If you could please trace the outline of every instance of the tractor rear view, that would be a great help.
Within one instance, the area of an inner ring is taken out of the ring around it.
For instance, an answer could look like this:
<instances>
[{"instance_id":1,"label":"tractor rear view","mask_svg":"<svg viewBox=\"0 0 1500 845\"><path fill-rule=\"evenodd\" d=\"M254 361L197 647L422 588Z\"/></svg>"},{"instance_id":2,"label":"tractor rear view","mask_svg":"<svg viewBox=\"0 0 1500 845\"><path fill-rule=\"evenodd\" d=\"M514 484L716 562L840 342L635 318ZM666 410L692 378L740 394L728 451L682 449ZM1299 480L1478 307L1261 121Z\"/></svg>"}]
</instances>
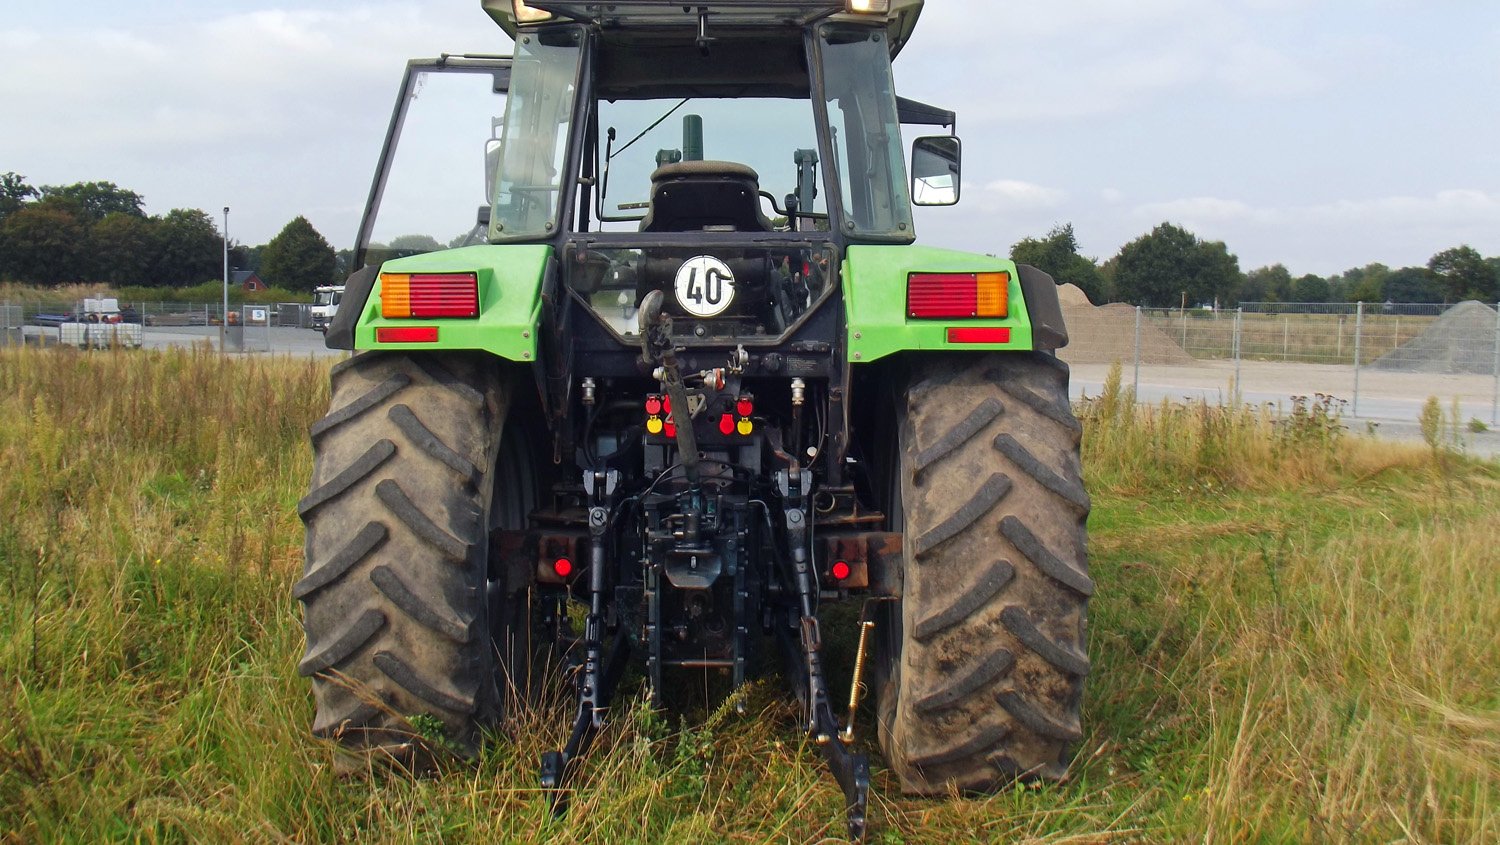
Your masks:
<instances>
[{"instance_id":1,"label":"tractor rear view","mask_svg":"<svg viewBox=\"0 0 1500 845\"><path fill-rule=\"evenodd\" d=\"M299 509L307 525L307 572L294 591L303 604L308 647L300 667L316 696L315 734L417 766L426 751L409 720L441 723L449 744L473 750L482 727L528 705L548 682L568 686L571 738L537 763L540 782L559 796L607 718L625 668L636 664L657 703L709 672L737 687L778 659L807 731L844 791L851 837L863 837L870 766L854 741L860 692L870 689L880 755L908 793L936 795L1062 775L1080 730L1087 598L1086 513L1067 370L1052 351L1068 342L1051 278L1005 259L916 246L911 206L958 201L962 146L951 133L917 138L908 167L901 126L953 127L954 113L896 96L890 63L912 34L921 0L713 0L689 6L642 0L601 3L484 0L483 7L515 41L514 57L452 56L410 63L360 231L356 267L326 335L329 346L358 353L334 368L331 413L312 427L315 477ZM852 690L830 688L823 641L827 608L855 602L860 622Z\"/></svg>"}]
</instances>

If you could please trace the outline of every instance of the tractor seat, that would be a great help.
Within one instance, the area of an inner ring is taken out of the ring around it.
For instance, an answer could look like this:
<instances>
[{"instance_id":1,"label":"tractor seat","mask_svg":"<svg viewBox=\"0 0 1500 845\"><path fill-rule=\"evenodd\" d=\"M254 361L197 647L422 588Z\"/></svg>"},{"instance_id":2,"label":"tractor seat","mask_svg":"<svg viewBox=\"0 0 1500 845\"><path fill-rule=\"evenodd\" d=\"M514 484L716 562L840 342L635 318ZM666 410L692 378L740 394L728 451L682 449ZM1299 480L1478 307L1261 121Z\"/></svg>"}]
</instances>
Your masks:
<instances>
[{"instance_id":1,"label":"tractor seat","mask_svg":"<svg viewBox=\"0 0 1500 845\"><path fill-rule=\"evenodd\" d=\"M747 165L722 161L686 161L661 166L653 172L650 207L641 225L642 232L673 232L702 231L709 228L739 231L773 231L773 225L761 211L757 171Z\"/></svg>"}]
</instances>

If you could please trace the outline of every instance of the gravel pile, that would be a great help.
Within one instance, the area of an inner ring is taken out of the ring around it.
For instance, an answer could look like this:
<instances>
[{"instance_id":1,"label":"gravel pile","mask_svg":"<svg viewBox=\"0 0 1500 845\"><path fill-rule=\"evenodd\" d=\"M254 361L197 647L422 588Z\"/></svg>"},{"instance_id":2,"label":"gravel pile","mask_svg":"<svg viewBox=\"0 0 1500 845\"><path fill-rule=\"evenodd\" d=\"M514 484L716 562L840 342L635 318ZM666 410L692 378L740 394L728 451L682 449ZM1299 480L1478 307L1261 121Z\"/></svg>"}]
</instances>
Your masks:
<instances>
[{"instance_id":1,"label":"gravel pile","mask_svg":"<svg viewBox=\"0 0 1500 845\"><path fill-rule=\"evenodd\" d=\"M1382 356L1371 364L1373 368L1387 371L1442 374L1490 374L1494 373L1497 324L1496 312L1493 307L1477 301L1465 301L1448 310L1422 333L1401 346Z\"/></svg>"}]
</instances>

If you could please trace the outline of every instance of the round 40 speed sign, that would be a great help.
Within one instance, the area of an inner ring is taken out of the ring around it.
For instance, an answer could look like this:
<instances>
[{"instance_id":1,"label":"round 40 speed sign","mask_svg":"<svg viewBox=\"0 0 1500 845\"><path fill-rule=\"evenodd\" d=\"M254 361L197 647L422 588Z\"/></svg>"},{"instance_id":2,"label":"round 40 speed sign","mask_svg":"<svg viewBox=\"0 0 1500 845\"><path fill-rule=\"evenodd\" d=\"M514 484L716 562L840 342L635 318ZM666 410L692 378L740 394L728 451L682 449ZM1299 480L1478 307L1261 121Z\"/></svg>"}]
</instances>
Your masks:
<instances>
[{"instance_id":1,"label":"round 40 speed sign","mask_svg":"<svg viewBox=\"0 0 1500 845\"><path fill-rule=\"evenodd\" d=\"M735 294L735 280L731 269L722 261L712 256L703 255L688 259L677 272L675 279L675 294L680 305L689 314L700 317L713 317L725 311L733 301Z\"/></svg>"}]
</instances>

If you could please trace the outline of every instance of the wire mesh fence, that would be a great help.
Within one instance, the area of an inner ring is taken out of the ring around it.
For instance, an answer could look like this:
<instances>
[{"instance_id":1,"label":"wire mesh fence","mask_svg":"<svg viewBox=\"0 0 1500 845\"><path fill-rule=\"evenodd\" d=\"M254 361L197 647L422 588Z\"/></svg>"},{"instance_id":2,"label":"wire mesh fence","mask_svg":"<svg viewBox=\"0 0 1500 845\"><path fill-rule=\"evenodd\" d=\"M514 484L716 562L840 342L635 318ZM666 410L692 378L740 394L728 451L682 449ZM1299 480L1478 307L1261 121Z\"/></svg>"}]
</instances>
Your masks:
<instances>
[{"instance_id":1,"label":"wire mesh fence","mask_svg":"<svg viewBox=\"0 0 1500 845\"><path fill-rule=\"evenodd\" d=\"M1175 383L1196 384L1212 378L1227 380L1226 391L1237 401L1249 384L1259 397L1328 394L1347 399L1351 415L1383 416L1430 395L1461 397L1475 419L1487 415L1491 425L1500 424L1500 306L1470 301L1456 305L1402 304L1245 303L1237 309L1153 309L1120 304L1064 306L1071 342L1060 355L1074 365L1121 363L1125 378L1143 398L1154 394L1142 388L1142 369L1146 370L1147 386L1166 390Z\"/></svg>"},{"instance_id":2,"label":"wire mesh fence","mask_svg":"<svg viewBox=\"0 0 1500 845\"><path fill-rule=\"evenodd\" d=\"M276 352L298 354L324 354L323 335L314 330L310 303L230 303L227 313L221 303L101 300L36 300L0 302L0 345L52 346L57 345L92 345L79 339L93 336L86 332L81 335L76 326L95 324L140 327L129 334L147 347L207 345L230 352Z\"/></svg>"}]
</instances>

